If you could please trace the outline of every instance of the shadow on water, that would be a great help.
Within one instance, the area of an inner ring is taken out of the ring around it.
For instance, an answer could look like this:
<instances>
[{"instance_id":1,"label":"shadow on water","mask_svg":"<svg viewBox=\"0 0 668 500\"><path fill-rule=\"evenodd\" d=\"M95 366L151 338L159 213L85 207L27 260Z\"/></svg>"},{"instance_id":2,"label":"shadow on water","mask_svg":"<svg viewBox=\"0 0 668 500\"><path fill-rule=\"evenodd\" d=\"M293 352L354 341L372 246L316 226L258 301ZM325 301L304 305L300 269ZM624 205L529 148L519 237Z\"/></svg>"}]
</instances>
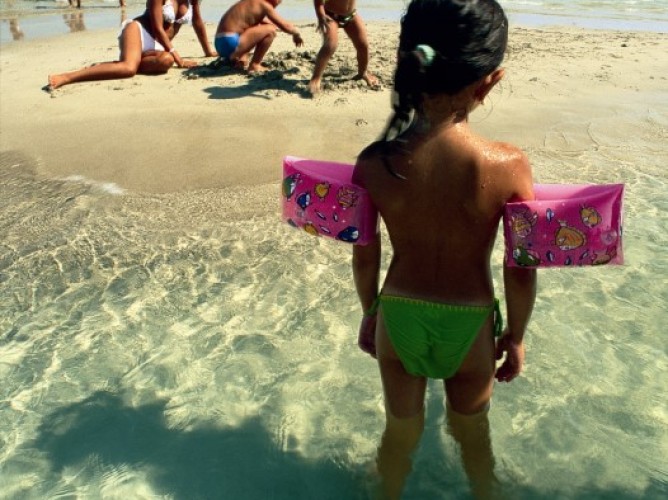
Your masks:
<instances>
[{"instance_id":1,"label":"shadow on water","mask_svg":"<svg viewBox=\"0 0 668 500\"><path fill-rule=\"evenodd\" d=\"M331 459L308 459L293 451L281 449L260 417L250 417L234 428L204 423L187 429L170 427L165 417L168 410L166 399L134 407L127 404L119 394L99 390L86 399L60 408L45 417L34 440L26 444L25 448L44 454L50 470L57 476L70 476L73 468L80 480L90 484L99 482L100 477L112 477L114 471L136 470L141 472L156 493L179 499L261 499L265 498L290 499L368 499L369 488L362 465L355 472ZM421 453L423 457L417 461L404 500L441 500L470 498L466 484L452 465L454 457L448 459L446 450L439 444L442 430L442 404L430 404ZM575 491L568 485L555 490L504 481L504 491L514 500L573 499L602 500L663 499L668 491L666 482L652 477L644 491L626 491L618 487L604 488L590 484Z\"/></svg>"},{"instance_id":2,"label":"shadow on water","mask_svg":"<svg viewBox=\"0 0 668 500\"><path fill-rule=\"evenodd\" d=\"M39 429L37 438L28 445L46 454L53 472L60 473L68 466L81 466L94 457L97 463L110 468L126 466L135 467L147 472L147 477L155 491L177 499L214 498L359 498L360 484L352 472L328 460L309 460L294 452L280 450L274 445L272 437L258 417L251 417L237 427L219 427L205 424L191 430L170 428L165 420L166 400L135 407L126 405L119 395L100 390L84 400L59 409L46 417ZM329 492L324 489L328 484L334 489Z\"/></svg>"}]
</instances>

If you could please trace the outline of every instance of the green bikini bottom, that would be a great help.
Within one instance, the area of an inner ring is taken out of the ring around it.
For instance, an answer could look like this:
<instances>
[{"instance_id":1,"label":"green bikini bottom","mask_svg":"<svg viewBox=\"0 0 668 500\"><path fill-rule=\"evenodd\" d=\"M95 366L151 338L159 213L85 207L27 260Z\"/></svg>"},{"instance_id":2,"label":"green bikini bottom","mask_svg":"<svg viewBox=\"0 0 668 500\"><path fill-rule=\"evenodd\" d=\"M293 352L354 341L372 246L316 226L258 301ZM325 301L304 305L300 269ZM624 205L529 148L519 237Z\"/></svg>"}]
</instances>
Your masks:
<instances>
[{"instance_id":1,"label":"green bikini bottom","mask_svg":"<svg viewBox=\"0 0 668 500\"><path fill-rule=\"evenodd\" d=\"M381 294L378 299L387 334L398 356L407 372L413 375L432 378L447 379L456 373L489 315L494 312L494 335L499 336L502 330L502 319L497 298L490 306L466 306L426 301L403 297Z\"/></svg>"}]
</instances>

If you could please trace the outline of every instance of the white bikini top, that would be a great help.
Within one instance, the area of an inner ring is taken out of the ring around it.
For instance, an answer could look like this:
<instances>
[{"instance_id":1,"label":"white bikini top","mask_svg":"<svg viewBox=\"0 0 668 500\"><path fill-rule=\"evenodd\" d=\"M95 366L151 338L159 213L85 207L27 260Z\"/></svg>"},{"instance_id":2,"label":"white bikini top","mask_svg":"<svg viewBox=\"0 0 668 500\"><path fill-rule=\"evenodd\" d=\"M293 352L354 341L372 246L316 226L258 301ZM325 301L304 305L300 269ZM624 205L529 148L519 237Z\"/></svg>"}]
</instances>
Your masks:
<instances>
[{"instance_id":1,"label":"white bikini top","mask_svg":"<svg viewBox=\"0 0 668 500\"><path fill-rule=\"evenodd\" d=\"M190 24L192 21L192 15L193 17L192 8L189 1L188 5L188 9L186 13L180 18L176 18L176 14L174 6L172 0L166 0L165 4L164 4L162 9L163 17L164 22L171 24Z\"/></svg>"}]
</instances>

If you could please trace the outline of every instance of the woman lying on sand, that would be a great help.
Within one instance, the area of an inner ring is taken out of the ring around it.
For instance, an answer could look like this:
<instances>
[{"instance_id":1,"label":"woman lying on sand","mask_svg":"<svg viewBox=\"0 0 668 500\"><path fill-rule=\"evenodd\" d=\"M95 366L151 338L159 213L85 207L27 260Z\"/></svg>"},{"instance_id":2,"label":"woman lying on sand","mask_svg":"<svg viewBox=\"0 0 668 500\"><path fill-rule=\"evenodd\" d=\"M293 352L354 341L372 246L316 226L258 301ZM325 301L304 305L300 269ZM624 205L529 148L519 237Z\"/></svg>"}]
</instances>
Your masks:
<instances>
[{"instance_id":1,"label":"woman lying on sand","mask_svg":"<svg viewBox=\"0 0 668 500\"><path fill-rule=\"evenodd\" d=\"M174 63L181 68L196 67L196 62L182 59L171 42L179 31L182 25L191 22L206 56L212 57L217 55L208 41L204 22L200 13L199 0L147 0L147 9L141 16L123 23L119 34L120 60L101 63L71 72L49 75L46 90L50 91L71 83L89 81L129 78L139 73L148 75L165 74Z\"/></svg>"}]
</instances>

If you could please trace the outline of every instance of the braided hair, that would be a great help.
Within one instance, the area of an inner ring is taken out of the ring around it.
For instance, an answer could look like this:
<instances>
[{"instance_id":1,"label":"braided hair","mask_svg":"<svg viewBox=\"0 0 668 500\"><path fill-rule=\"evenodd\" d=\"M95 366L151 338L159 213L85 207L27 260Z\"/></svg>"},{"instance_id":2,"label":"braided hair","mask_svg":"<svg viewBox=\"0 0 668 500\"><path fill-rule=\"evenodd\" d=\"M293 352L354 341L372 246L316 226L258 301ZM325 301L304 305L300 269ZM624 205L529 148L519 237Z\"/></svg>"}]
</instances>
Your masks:
<instances>
[{"instance_id":1,"label":"braided hair","mask_svg":"<svg viewBox=\"0 0 668 500\"><path fill-rule=\"evenodd\" d=\"M415 116L415 111L421 108L423 94L442 94L453 95L498 68L502 61L507 46L508 26L506 15L496 0L412 0L402 18L398 57L394 78L393 113L382 139L386 143L400 136L411 124ZM384 154L384 164L393 175L400 177L391 167L388 157Z\"/></svg>"}]
</instances>

